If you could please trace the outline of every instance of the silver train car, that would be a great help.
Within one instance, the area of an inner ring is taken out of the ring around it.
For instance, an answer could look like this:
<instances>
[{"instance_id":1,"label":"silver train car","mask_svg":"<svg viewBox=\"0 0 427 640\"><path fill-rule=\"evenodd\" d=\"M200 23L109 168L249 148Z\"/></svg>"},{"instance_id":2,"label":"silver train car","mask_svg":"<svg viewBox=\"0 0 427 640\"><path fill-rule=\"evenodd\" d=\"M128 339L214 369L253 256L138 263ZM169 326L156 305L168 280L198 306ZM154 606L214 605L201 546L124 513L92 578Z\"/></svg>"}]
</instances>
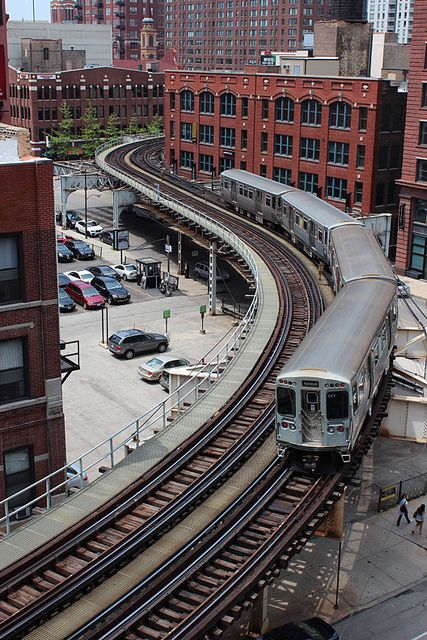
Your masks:
<instances>
[{"instance_id":1,"label":"silver train car","mask_svg":"<svg viewBox=\"0 0 427 640\"><path fill-rule=\"evenodd\" d=\"M276 383L276 430L279 456L288 452L303 465L328 471L350 461L353 447L371 409L381 381L390 364L397 326L396 278L373 233L360 222L309 193L240 170L227 170L220 175L223 199L232 209L279 230L315 260L327 264L337 297L295 352L278 377Z\"/></svg>"},{"instance_id":2,"label":"silver train car","mask_svg":"<svg viewBox=\"0 0 427 640\"><path fill-rule=\"evenodd\" d=\"M345 463L349 462L355 441L371 408L381 380L389 365L397 327L397 308L396 287L394 283L375 279L364 279L352 282L345 286L315 325L289 360L277 379L276 387L277 399L276 430L279 455L283 455L288 449L296 450L298 458L306 465L318 467L326 464L328 468L336 468L340 460Z\"/></svg>"}]
</instances>

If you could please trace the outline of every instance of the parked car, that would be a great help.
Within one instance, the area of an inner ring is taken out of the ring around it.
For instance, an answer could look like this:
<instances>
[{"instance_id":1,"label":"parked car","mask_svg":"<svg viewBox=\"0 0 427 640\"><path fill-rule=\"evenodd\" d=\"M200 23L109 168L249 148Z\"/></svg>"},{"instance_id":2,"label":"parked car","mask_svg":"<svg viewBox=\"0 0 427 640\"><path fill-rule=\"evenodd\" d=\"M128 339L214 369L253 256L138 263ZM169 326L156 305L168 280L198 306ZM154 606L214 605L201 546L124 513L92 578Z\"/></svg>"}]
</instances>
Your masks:
<instances>
[{"instance_id":1,"label":"parked car","mask_svg":"<svg viewBox=\"0 0 427 640\"><path fill-rule=\"evenodd\" d=\"M58 273L58 286L61 288L65 288L71 281L71 279L64 273Z\"/></svg>"},{"instance_id":2,"label":"parked car","mask_svg":"<svg viewBox=\"0 0 427 640\"><path fill-rule=\"evenodd\" d=\"M66 467L67 482L66 486L68 491L73 488L78 489L88 486L89 482L88 477L86 473L81 474L80 467L75 463L71 463Z\"/></svg>"},{"instance_id":3,"label":"parked car","mask_svg":"<svg viewBox=\"0 0 427 640\"><path fill-rule=\"evenodd\" d=\"M164 335L156 333L149 333L136 329L118 331L111 335L108 340L108 347L111 353L117 356L131 359L136 355L153 351L157 351L161 353L165 352L169 343L168 337Z\"/></svg>"},{"instance_id":4,"label":"parked car","mask_svg":"<svg viewBox=\"0 0 427 640\"><path fill-rule=\"evenodd\" d=\"M68 238L64 235L62 231L56 231L56 238L57 244L62 244L66 242L69 238Z\"/></svg>"},{"instance_id":5,"label":"parked car","mask_svg":"<svg viewBox=\"0 0 427 640\"><path fill-rule=\"evenodd\" d=\"M58 286L58 304L60 312L64 312L73 311L77 308L75 303L64 289Z\"/></svg>"},{"instance_id":6,"label":"parked car","mask_svg":"<svg viewBox=\"0 0 427 640\"><path fill-rule=\"evenodd\" d=\"M136 266L130 263L125 263L123 264L117 264L112 267L116 272L123 280L136 281L138 273Z\"/></svg>"},{"instance_id":7,"label":"parked car","mask_svg":"<svg viewBox=\"0 0 427 640\"><path fill-rule=\"evenodd\" d=\"M397 287L398 297L408 297L411 295L411 291L410 286L401 280L401 279L397 278Z\"/></svg>"},{"instance_id":8,"label":"parked car","mask_svg":"<svg viewBox=\"0 0 427 640\"><path fill-rule=\"evenodd\" d=\"M129 303L131 298L130 292L117 281L116 278L104 277L93 277L92 284L107 301L110 304Z\"/></svg>"},{"instance_id":9,"label":"parked car","mask_svg":"<svg viewBox=\"0 0 427 640\"><path fill-rule=\"evenodd\" d=\"M80 233L85 234L87 229L87 236L94 237L99 236L103 229L96 221L92 220L88 220L87 223L82 220L78 220L75 224L75 228L76 232Z\"/></svg>"},{"instance_id":10,"label":"parked car","mask_svg":"<svg viewBox=\"0 0 427 640\"><path fill-rule=\"evenodd\" d=\"M258 637L257 640L339 640L338 634L332 626L317 617L314 617L308 620L300 622L288 623L266 633Z\"/></svg>"},{"instance_id":11,"label":"parked car","mask_svg":"<svg viewBox=\"0 0 427 640\"><path fill-rule=\"evenodd\" d=\"M88 270L90 270L94 276L101 277L111 277L116 279L120 281L121 279L120 275L109 265L100 265L98 266L92 267Z\"/></svg>"},{"instance_id":12,"label":"parked car","mask_svg":"<svg viewBox=\"0 0 427 640\"><path fill-rule=\"evenodd\" d=\"M114 239L114 233L112 229L103 229L101 233L99 235L100 240L104 243L109 245L113 245Z\"/></svg>"},{"instance_id":13,"label":"parked car","mask_svg":"<svg viewBox=\"0 0 427 640\"><path fill-rule=\"evenodd\" d=\"M92 273L88 270L79 270L77 271L69 271L65 272L65 275L72 281L78 280L86 282L89 284L91 283L94 277L93 273Z\"/></svg>"},{"instance_id":14,"label":"parked car","mask_svg":"<svg viewBox=\"0 0 427 640\"><path fill-rule=\"evenodd\" d=\"M82 218L77 212L73 211L68 211L66 214L66 228L69 229L74 229L77 222L82 220ZM61 218L62 220L62 216L61 214Z\"/></svg>"},{"instance_id":15,"label":"parked car","mask_svg":"<svg viewBox=\"0 0 427 640\"><path fill-rule=\"evenodd\" d=\"M66 288L66 291L75 302L81 305L86 309L95 309L105 307L105 302L103 296L101 296L97 290L89 284L78 280L76 280L69 283Z\"/></svg>"},{"instance_id":16,"label":"parked car","mask_svg":"<svg viewBox=\"0 0 427 640\"><path fill-rule=\"evenodd\" d=\"M149 381L159 381L162 375L165 371L174 367L187 366L191 363L186 359L168 355L160 355L152 358L138 367L138 373L142 379Z\"/></svg>"},{"instance_id":17,"label":"parked car","mask_svg":"<svg viewBox=\"0 0 427 640\"><path fill-rule=\"evenodd\" d=\"M74 257L72 252L65 244L58 242L57 243L57 256L58 262L69 262L73 261Z\"/></svg>"},{"instance_id":18,"label":"parked car","mask_svg":"<svg viewBox=\"0 0 427 640\"><path fill-rule=\"evenodd\" d=\"M93 248L84 241L71 239L67 239L66 243L65 243L67 247L71 250L74 256L78 259L95 259L95 254Z\"/></svg>"},{"instance_id":19,"label":"parked car","mask_svg":"<svg viewBox=\"0 0 427 640\"><path fill-rule=\"evenodd\" d=\"M209 264L202 262L196 262L194 270L195 276L208 280L209 276ZM230 277L229 273L223 269L219 269L217 266L216 275L216 281L224 281L229 279Z\"/></svg>"}]
</instances>

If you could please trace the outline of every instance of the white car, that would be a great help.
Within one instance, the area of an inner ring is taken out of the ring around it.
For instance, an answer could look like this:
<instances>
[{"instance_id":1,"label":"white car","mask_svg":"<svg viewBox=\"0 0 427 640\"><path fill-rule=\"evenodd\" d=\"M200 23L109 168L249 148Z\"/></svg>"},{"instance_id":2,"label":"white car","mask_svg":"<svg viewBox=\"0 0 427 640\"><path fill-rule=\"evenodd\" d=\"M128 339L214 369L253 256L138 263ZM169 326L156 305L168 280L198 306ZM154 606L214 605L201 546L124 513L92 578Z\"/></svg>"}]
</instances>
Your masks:
<instances>
[{"instance_id":1,"label":"white car","mask_svg":"<svg viewBox=\"0 0 427 640\"><path fill-rule=\"evenodd\" d=\"M117 264L112 267L116 272L119 275L125 280L132 281L136 281L138 272L136 266L130 263L126 263L124 264Z\"/></svg>"},{"instance_id":2,"label":"white car","mask_svg":"<svg viewBox=\"0 0 427 640\"><path fill-rule=\"evenodd\" d=\"M87 270L80 270L78 271L73 271L65 272L65 275L69 277L71 281L72 280L79 280L90 284L93 278L95 277L94 274Z\"/></svg>"},{"instance_id":3,"label":"white car","mask_svg":"<svg viewBox=\"0 0 427 640\"><path fill-rule=\"evenodd\" d=\"M87 227L87 236L94 237L99 236L103 229L103 227L99 225L96 221L92 220L88 220L86 225L85 221L81 220L76 222L75 230L80 233L85 234L85 230Z\"/></svg>"}]
</instances>

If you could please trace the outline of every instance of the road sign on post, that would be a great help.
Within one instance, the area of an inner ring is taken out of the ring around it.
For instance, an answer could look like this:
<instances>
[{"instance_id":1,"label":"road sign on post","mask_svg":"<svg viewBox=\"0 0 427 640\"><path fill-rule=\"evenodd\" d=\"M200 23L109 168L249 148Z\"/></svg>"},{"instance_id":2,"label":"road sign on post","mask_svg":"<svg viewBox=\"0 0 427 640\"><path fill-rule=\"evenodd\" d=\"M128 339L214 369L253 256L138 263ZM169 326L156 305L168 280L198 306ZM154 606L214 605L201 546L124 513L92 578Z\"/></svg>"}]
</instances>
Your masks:
<instances>
[{"instance_id":1,"label":"road sign on post","mask_svg":"<svg viewBox=\"0 0 427 640\"><path fill-rule=\"evenodd\" d=\"M206 305L202 305L200 306L201 324L201 333L203 334L205 333L204 324L204 316L206 312Z\"/></svg>"},{"instance_id":2,"label":"road sign on post","mask_svg":"<svg viewBox=\"0 0 427 640\"><path fill-rule=\"evenodd\" d=\"M129 233L128 229L113 229L113 248L116 250L125 250L129 249Z\"/></svg>"},{"instance_id":3,"label":"road sign on post","mask_svg":"<svg viewBox=\"0 0 427 640\"><path fill-rule=\"evenodd\" d=\"M168 319L169 319L171 314L170 309L167 309L163 310L163 318L165 321L165 331L167 335L168 329Z\"/></svg>"}]
</instances>

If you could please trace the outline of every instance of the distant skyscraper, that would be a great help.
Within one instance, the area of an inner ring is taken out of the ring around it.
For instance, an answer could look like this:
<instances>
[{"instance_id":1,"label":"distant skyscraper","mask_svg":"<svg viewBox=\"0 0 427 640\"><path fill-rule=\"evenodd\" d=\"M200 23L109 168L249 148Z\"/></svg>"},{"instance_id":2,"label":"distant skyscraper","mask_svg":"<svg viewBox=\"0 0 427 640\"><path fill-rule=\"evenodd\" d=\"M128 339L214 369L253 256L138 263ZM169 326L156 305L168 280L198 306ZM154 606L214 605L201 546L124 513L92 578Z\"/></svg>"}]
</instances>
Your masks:
<instances>
[{"instance_id":1,"label":"distant skyscraper","mask_svg":"<svg viewBox=\"0 0 427 640\"><path fill-rule=\"evenodd\" d=\"M331 19L339 20L360 21L366 20L367 16L367 0L329 0L329 15Z\"/></svg>"},{"instance_id":2,"label":"distant skyscraper","mask_svg":"<svg viewBox=\"0 0 427 640\"><path fill-rule=\"evenodd\" d=\"M373 25L375 32L397 32L399 43L407 43L411 42L414 5L414 0L367 0L368 4L368 19Z\"/></svg>"}]
</instances>

